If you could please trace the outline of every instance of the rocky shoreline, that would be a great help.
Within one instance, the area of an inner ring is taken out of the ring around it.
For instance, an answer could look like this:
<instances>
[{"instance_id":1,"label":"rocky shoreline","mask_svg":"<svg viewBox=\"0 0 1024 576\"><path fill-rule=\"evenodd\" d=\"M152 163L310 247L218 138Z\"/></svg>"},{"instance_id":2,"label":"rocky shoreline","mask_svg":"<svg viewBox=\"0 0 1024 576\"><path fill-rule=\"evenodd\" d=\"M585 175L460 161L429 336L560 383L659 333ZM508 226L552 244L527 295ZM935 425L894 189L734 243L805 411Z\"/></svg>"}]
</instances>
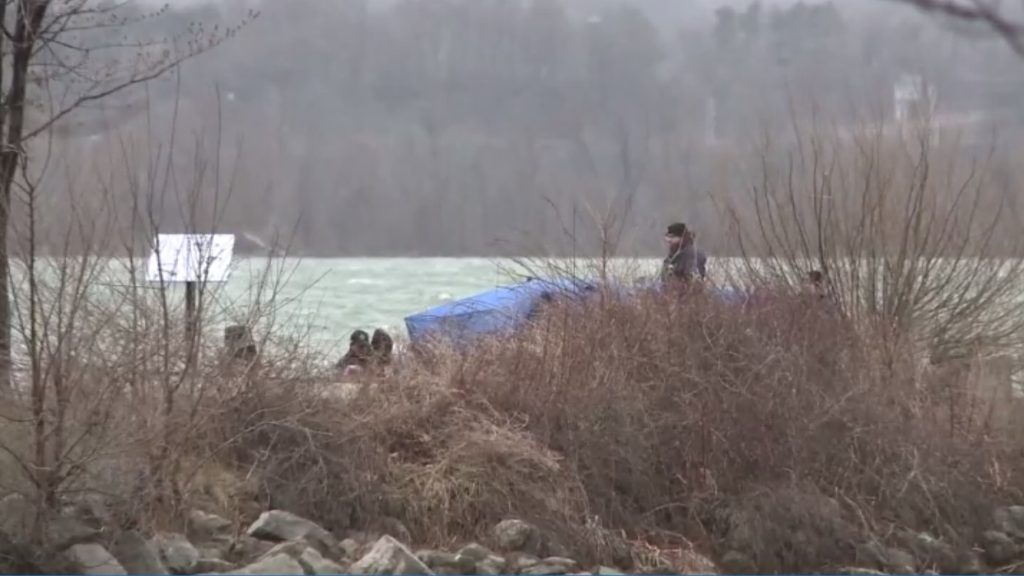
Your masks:
<instances>
[{"instance_id":1,"label":"rocky shoreline","mask_svg":"<svg viewBox=\"0 0 1024 576\"><path fill-rule=\"evenodd\" d=\"M27 540L19 542L17 528L25 528L31 508L21 497L9 496L0 501L0 573L23 572L99 574L284 574L307 575L342 574L519 574L536 576L581 574L610 575L632 572L683 573L756 573L760 568L740 550L726 548L717 565L692 550L687 561L674 564L675 570L653 569L638 561L636 549L620 551L621 564L616 566L584 565L560 547L551 544L539 528L519 519L506 519L494 526L484 545L472 542L453 550L416 549L407 530L397 519L380 523L375 531L351 533L342 539L312 521L283 510L266 511L242 533L233 521L196 509L188 513L184 533L159 532L147 538L137 530L115 530L100 507L80 506L46 522L46 553L32 553ZM1024 566L1024 505L997 509L991 527L974 547L957 547L924 533L902 531L886 544L873 540L856 545L856 565L834 570L838 573L864 574L954 573L967 574L1010 571Z\"/></svg>"},{"instance_id":2,"label":"rocky shoreline","mask_svg":"<svg viewBox=\"0 0 1024 576\"><path fill-rule=\"evenodd\" d=\"M341 540L314 522L282 510L265 511L243 534L237 534L231 520L195 509L188 514L186 534L160 532L147 539L137 530L123 530L111 535L100 519L65 514L49 525L48 552L44 555L26 553L26 546L7 534L13 525L11 512L28 512L27 502L10 496L0 503L0 514L6 513L2 546L7 550L8 566L0 566L2 572L60 572L84 574L282 574L309 575L340 574L495 574L558 575L571 574L625 574L619 569L600 565L586 571L574 558L538 555L544 548L538 528L519 520L505 520L493 528L494 549L472 542L452 552L426 549L414 550L409 544L408 531L396 520L385 533L363 533Z\"/></svg>"}]
</instances>

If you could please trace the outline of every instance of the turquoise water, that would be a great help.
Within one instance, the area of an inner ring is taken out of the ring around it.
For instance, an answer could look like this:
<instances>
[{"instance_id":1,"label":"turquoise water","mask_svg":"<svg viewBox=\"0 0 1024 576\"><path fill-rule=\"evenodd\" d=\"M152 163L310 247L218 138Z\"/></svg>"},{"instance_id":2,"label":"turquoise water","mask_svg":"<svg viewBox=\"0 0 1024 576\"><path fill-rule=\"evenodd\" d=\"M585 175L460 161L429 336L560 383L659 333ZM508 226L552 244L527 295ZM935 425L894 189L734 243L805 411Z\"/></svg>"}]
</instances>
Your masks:
<instances>
[{"instance_id":1,"label":"turquoise water","mask_svg":"<svg viewBox=\"0 0 1024 576\"><path fill-rule=\"evenodd\" d=\"M294 259L235 258L227 283L207 285L202 297L207 342L221 342L225 325L246 324L255 327L258 339L269 333L281 340L299 340L311 350L331 357L343 354L352 330L384 328L400 341L406 337L404 317L444 303L517 281L529 274L543 276L570 271L569 263L556 261L534 262L529 270L520 262L498 259L454 258L316 258ZM88 281L92 301L106 303L101 306L126 320L134 293L139 295L146 310L160 310L158 284L143 281L144 262L137 262L133 271L127 259L110 259L98 264L102 271ZM647 261L618 261L609 272L615 275L649 275L658 271L659 260ZM180 284L169 285L167 301L173 318L184 318L184 290ZM54 284L64 263L56 262L39 265L43 283ZM24 272L17 264L12 272L15 291L22 294L18 301L27 302ZM582 277L595 277L597 271L581 260L571 271Z\"/></svg>"},{"instance_id":2,"label":"turquoise water","mask_svg":"<svg viewBox=\"0 0 1024 576\"><path fill-rule=\"evenodd\" d=\"M327 350L340 350L347 347L348 335L355 329L371 330L383 327L394 335L405 337L404 317L450 300L468 296L510 281L506 263L482 259L439 259L306 259L281 263L270 275L282 281L277 283L275 308L281 329L305 331L312 344ZM245 310L254 299L255 288L266 272L266 262L262 260L239 261L217 301L238 310ZM268 289L262 299L267 300Z\"/></svg>"},{"instance_id":3,"label":"turquoise water","mask_svg":"<svg viewBox=\"0 0 1024 576\"><path fill-rule=\"evenodd\" d=\"M271 275L281 279L275 308L278 312L277 325L287 329L303 331L311 344L328 353L339 353L346 348L349 334L356 329L371 331L380 326L401 339L406 336L403 318L453 299L466 297L522 278L528 271L521 264L506 260L459 258L402 258L390 259L352 258L348 259L307 259L278 262L280 269ZM225 309L244 310L254 301L252 288L264 274L267 261L258 259L236 261L232 275L217 299ZM659 262L628 263L632 272L641 267L643 273L656 272ZM577 270L578 275L586 276L589 272Z\"/></svg>"}]
</instances>

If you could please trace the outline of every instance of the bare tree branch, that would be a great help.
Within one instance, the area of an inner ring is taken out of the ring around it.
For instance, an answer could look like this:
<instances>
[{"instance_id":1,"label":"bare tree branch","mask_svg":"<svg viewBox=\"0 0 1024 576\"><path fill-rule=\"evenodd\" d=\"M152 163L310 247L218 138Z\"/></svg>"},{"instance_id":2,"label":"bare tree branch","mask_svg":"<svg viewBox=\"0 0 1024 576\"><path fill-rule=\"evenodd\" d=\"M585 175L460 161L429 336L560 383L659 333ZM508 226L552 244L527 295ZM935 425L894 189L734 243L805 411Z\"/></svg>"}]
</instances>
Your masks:
<instances>
[{"instance_id":1,"label":"bare tree branch","mask_svg":"<svg viewBox=\"0 0 1024 576\"><path fill-rule=\"evenodd\" d=\"M995 32L1017 53L1024 56L1024 17L1014 18L999 0L896 0L925 11L939 14L969 22L984 24Z\"/></svg>"}]
</instances>

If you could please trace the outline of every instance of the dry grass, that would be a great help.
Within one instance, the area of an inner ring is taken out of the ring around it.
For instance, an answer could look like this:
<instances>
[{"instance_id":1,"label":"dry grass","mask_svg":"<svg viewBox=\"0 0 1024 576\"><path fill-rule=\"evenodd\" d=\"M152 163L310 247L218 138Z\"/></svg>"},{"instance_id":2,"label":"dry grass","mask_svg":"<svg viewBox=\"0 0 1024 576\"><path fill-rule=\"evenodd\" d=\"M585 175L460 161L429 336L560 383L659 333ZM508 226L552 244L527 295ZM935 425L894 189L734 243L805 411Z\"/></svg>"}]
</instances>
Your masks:
<instances>
[{"instance_id":1,"label":"dry grass","mask_svg":"<svg viewBox=\"0 0 1024 576\"><path fill-rule=\"evenodd\" d=\"M903 529L926 531L962 548L987 526L993 507L1021 497L1021 467L1010 448L977 429L951 429L949 400L920 387L911 357L896 365L873 345L871 335L855 331L824 305L795 295L768 299L741 311L696 295L683 302L652 296L625 303L607 297L591 306L553 307L515 338L482 342L466 356L438 350L429 366L410 362L385 380L368 383L352 400L324 400L321 386L297 378L253 379L252 386L200 421L217 424L196 437L226 465L259 480L264 506L285 508L314 517L333 530L362 529L384 515L403 520L418 543L439 545L484 538L492 524L510 515L536 522L565 546L586 560L610 562L617 552L612 527L639 543L633 553L640 566L655 570L686 565L694 550L744 553L758 570L802 571L856 565L856 546L871 539L890 541ZM636 554L647 545L660 552Z\"/></svg>"}]
</instances>

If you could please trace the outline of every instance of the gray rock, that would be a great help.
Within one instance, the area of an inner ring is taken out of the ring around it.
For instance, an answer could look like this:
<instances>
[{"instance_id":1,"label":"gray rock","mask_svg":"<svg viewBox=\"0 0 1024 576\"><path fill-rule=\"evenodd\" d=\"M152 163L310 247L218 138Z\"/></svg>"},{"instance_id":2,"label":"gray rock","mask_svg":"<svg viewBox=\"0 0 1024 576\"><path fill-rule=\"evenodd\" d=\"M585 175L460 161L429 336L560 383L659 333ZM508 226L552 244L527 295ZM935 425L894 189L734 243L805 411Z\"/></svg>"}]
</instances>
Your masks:
<instances>
[{"instance_id":1,"label":"gray rock","mask_svg":"<svg viewBox=\"0 0 1024 576\"><path fill-rule=\"evenodd\" d=\"M896 548L887 548L885 552L885 568L887 572L897 574L912 574L916 572L916 560L913 555L903 550Z\"/></svg>"},{"instance_id":2,"label":"gray rock","mask_svg":"<svg viewBox=\"0 0 1024 576\"><path fill-rule=\"evenodd\" d=\"M470 558L456 554L432 550L422 550L415 553L416 557L421 561L436 574L468 574L475 573L477 569L477 563Z\"/></svg>"},{"instance_id":3,"label":"gray rock","mask_svg":"<svg viewBox=\"0 0 1024 576\"><path fill-rule=\"evenodd\" d=\"M305 571L298 561L285 554L281 554L265 558L236 570L226 573L243 575L254 574L277 575L305 575Z\"/></svg>"},{"instance_id":4,"label":"gray rock","mask_svg":"<svg viewBox=\"0 0 1024 576\"><path fill-rule=\"evenodd\" d=\"M540 563L540 559L535 556L527 554L522 554L513 556L508 564L512 572L520 573Z\"/></svg>"},{"instance_id":5,"label":"gray rock","mask_svg":"<svg viewBox=\"0 0 1024 576\"><path fill-rule=\"evenodd\" d=\"M40 563L29 546L13 542L7 535L0 533L0 574L36 574L59 573L72 573L74 569L69 566L61 566L68 563L63 554L55 558L45 559Z\"/></svg>"},{"instance_id":6,"label":"gray rock","mask_svg":"<svg viewBox=\"0 0 1024 576\"><path fill-rule=\"evenodd\" d=\"M1016 558L1020 551L1019 547L1009 536L1002 532L990 530L982 533L982 545L984 552L986 562L996 567L1002 566L1010 563Z\"/></svg>"},{"instance_id":7,"label":"gray rock","mask_svg":"<svg viewBox=\"0 0 1024 576\"><path fill-rule=\"evenodd\" d=\"M931 566L936 568L943 573L958 572L961 564L955 550L946 542L936 538L926 532L907 532L903 536L906 547L910 549L918 560L918 567Z\"/></svg>"},{"instance_id":8,"label":"gray rock","mask_svg":"<svg viewBox=\"0 0 1024 576\"><path fill-rule=\"evenodd\" d=\"M228 572L234 569L234 565L219 558L200 558L195 567L195 570L200 573L221 573Z\"/></svg>"},{"instance_id":9,"label":"gray rock","mask_svg":"<svg viewBox=\"0 0 1024 576\"><path fill-rule=\"evenodd\" d=\"M964 575L973 574L980 574L984 572L984 568L979 554L972 550L961 553L958 559L959 563L959 568L953 572Z\"/></svg>"},{"instance_id":10,"label":"gray rock","mask_svg":"<svg viewBox=\"0 0 1024 576\"><path fill-rule=\"evenodd\" d=\"M320 526L306 519L284 511L274 510L263 513L250 527L247 532L250 536L260 539L271 541L305 540L315 547L323 554L330 556L334 555L338 549L338 543L332 535Z\"/></svg>"},{"instance_id":11,"label":"gray rock","mask_svg":"<svg viewBox=\"0 0 1024 576\"><path fill-rule=\"evenodd\" d=\"M542 560L536 564L522 571L521 574L542 575L559 575L568 574L577 569L577 563L571 559L560 557L550 557Z\"/></svg>"},{"instance_id":12,"label":"gray rock","mask_svg":"<svg viewBox=\"0 0 1024 576\"><path fill-rule=\"evenodd\" d=\"M524 552L537 555L540 551L541 537L539 530L533 525L519 519L508 519L500 522L493 529L493 534L494 543L499 550L507 552Z\"/></svg>"},{"instance_id":13,"label":"gray rock","mask_svg":"<svg viewBox=\"0 0 1024 576\"><path fill-rule=\"evenodd\" d=\"M458 556L462 556L470 559L476 562L482 561L493 555L492 552L482 545L475 543L471 543L461 548L457 553Z\"/></svg>"},{"instance_id":14,"label":"gray rock","mask_svg":"<svg viewBox=\"0 0 1024 576\"><path fill-rule=\"evenodd\" d=\"M997 509L994 514L995 523L997 530L1001 531L1015 539L1024 539L1024 506L1012 506Z\"/></svg>"},{"instance_id":15,"label":"gray rock","mask_svg":"<svg viewBox=\"0 0 1024 576\"><path fill-rule=\"evenodd\" d=\"M242 535L233 542L229 547L225 559L231 561L241 564L252 563L264 556L270 550L275 546L275 544L246 535Z\"/></svg>"},{"instance_id":16,"label":"gray rock","mask_svg":"<svg viewBox=\"0 0 1024 576\"><path fill-rule=\"evenodd\" d=\"M352 566L350 572L356 574L432 574L429 568L401 543L389 536L382 536L363 557Z\"/></svg>"},{"instance_id":17,"label":"gray rock","mask_svg":"<svg viewBox=\"0 0 1024 576\"><path fill-rule=\"evenodd\" d=\"M477 563L476 570L476 574L487 575L493 576L505 573L507 563L506 562L505 558L493 555Z\"/></svg>"},{"instance_id":18,"label":"gray rock","mask_svg":"<svg viewBox=\"0 0 1024 576\"><path fill-rule=\"evenodd\" d=\"M101 545L93 543L87 544L77 544L70 546L64 554L76 573L90 575L120 575L127 574L123 566Z\"/></svg>"},{"instance_id":19,"label":"gray rock","mask_svg":"<svg viewBox=\"0 0 1024 576\"><path fill-rule=\"evenodd\" d=\"M198 551L183 535L174 533L159 533L152 539L152 544L158 553L161 561L172 574L191 574L195 572L195 568L200 556Z\"/></svg>"},{"instance_id":20,"label":"gray rock","mask_svg":"<svg viewBox=\"0 0 1024 576\"><path fill-rule=\"evenodd\" d=\"M197 546L197 550L201 559L209 559L226 560L229 544L221 546L212 546L207 543L207 545L203 545Z\"/></svg>"},{"instance_id":21,"label":"gray rock","mask_svg":"<svg viewBox=\"0 0 1024 576\"><path fill-rule=\"evenodd\" d=\"M732 549L720 558L719 564L723 571L727 573L751 573L755 571L755 567L753 562L747 555Z\"/></svg>"},{"instance_id":22,"label":"gray rock","mask_svg":"<svg viewBox=\"0 0 1024 576\"><path fill-rule=\"evenodd\" d=\"M96 541L100 534L100 530L76 518L63 516L52 518L47 522L45 531L47 541L54 551L62 551L73 545Z\"/></svg>"},{"instance_id":23,"label":"gray rock","mask_svg":"<svg viewBox=\"0 0 1024 576\"><path fill-rule=\"evenodd\" d=\"M609 567L605 566L601 566L593 573L599 576L625 576L625 573L614 568Z\"/></svg>"},{"instance_id":24,"label":"gray rock","mask_svg":"<svg viewBox=\"0 0 1024 576\"><path fill-rule=\"evenodd\" d=\"M27 539L27 535L31 533L35 520L35 507L27 498L20 494L12 493L0 499L0 531L14 542L23 542Z\"/></svg>"},{"instance_id":25,"label":"gray rock","mask_svg":"<svg viewBox=\"0 0 1024 576\"><path fill-rule=\"evenodd\" d=\"M884 567L887 563L886 552L885 547L876 541L870 541L857 546L855 551L857 563L862 566L869 566L876 569Z\"/></svg>"},{"instance_id":26,"label":"gray rock","mask_svg":"<svg viewBox=\"0 0 1024 576\"><path fill-rule=\"evenodd\" d=\"M305 541L285 541L277 544L263 555L260 559L263 559L281 554L285 554L294 558L298 558L309 546Z\"/></svg>"},{"instance_id":27,"label":"gray rock","mask_svg":"<svg viewBox=\"0 0 1024 576\"><path fill-rule=\"evenodd\" d=\"M300 564L308 575L332 575L345 573L345 570L339 565L325 558L313 547L307 547L300 555L297 559Z\"/></svg>"},{"instance_id":28,"label":"gray rock","mask_svg":"<svg viewBox=\"0 0 1024 576\"><path fill-rule=\"evenodd\" d=\"M357 541L351 538L346 538L339 543L339 548L347 558L353 558L357 555L360 545Z\"/></svg>"},{"instance_id":29,"label":"gray rock","mask_svg":"<svg viewBox=\"0 0 1024 576\"><path fill-rule=\"evenodd\" d=\"M200 510L190 510L187 519L187 534L191 541L203 543L214 541L221 542L229 542L232 537L232 524L229 520L214 514L210 514Z\"/></svg>"},{"instance_id":30,"label":"gray rock","mask_svg":"<svg viewBox=\"0 0 1024 576\"><path fill-rule=\"evenodd\" d=\"M543 563L545 562L541 562L519 572L522 574L540 576L567 575L571 570L562 565Z\"/></svg>"},{"instance_id":31,"label":"gray rock","mask_svg":"<svg viewBox=\"0 0 1024 576\"><path fill-rule=\"evenodd\" d=\"M108 527L113 526L114 522L106 498L98 494L85 494L75 501L71 511L71 515L90 526L98 529L104 527Z\"/></svg>"},{"instance_id":32,"label":"gray rock","mask_svg":"<svg viewBox=\"0 0 1024 576\"><path fill-rule=\"evenodd\" d=\"M415 554L418 559L430 568L455 564L457 556L456 554L442 551L426 549L416 551Z\"/></svg>"},{"instance_id":33,"label":"gray rock","mask_svg":"<svg viewBox=\"0 0 1024 576\"><path fill-rule=\"evenodd\" d=\"M842 568L836 571L837 574L857 575L866 576L884 575L885 573L874 569L855 567L845 567L847 568Z\"/></svg>"},{"instance_id":34,"label":"gray rock","mask_svg":"<svg viewBox=\"0 0 1024 576\"><path fill-rule=\"evenodd\" d=\"M128 574L168 574L167 570L161 561L155 548L146 541L141 534L136 531L131 530L119 533L115 538L112 544L111 552Z\"/></svg>"}]
</instances>

